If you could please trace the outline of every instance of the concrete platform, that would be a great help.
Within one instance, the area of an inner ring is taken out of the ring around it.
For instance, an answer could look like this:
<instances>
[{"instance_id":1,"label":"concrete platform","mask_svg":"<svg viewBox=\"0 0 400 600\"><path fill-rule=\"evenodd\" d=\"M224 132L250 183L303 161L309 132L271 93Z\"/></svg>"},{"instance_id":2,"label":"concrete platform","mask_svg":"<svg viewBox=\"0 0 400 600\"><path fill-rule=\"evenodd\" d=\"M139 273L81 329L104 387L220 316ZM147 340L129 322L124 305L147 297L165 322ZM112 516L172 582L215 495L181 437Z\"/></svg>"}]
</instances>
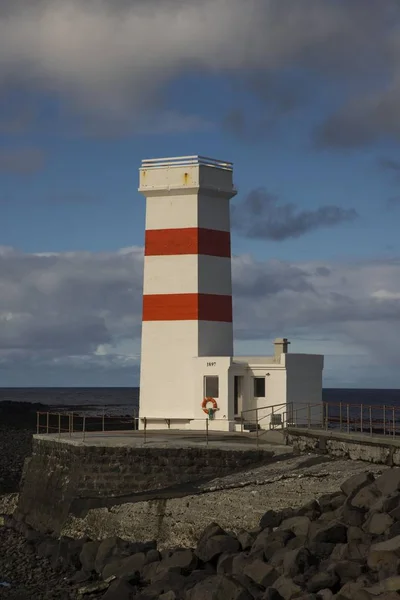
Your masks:
<instances>
[{"instance_id":1,"label":"concrete platform","mask_svg":"<svg viewBox=\"0 0 400 600\"><path fill-rule=\"evenodd\" d=\"M204 447L228 450L253 450L258 447L268 449L273 445L276 453L279 447L287 452L292 450L286 446L284 432L275 430L259 432L258 441L256 433L226 432L209 432L207 438L204 431L171 430L155 431L147 430L145 435L143 431L121 431L85 432L84 437L82 432L67 433L37 434L32 437L37 440L57 442L74 446L87 447L91 446L113 448L111 447L144 448L148 447L155 448L187 448Z\"/></svg>"}]
</instances>

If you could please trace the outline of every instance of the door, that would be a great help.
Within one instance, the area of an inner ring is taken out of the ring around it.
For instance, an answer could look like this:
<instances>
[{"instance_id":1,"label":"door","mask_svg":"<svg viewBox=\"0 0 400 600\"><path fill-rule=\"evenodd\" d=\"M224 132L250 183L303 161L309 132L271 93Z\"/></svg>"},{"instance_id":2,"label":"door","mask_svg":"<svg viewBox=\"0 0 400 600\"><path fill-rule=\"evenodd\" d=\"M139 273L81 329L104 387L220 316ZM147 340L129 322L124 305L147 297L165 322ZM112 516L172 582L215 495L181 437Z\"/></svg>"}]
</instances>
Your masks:
<instances>
[{"instance_id":1,"label":"door","mask_svg":"<svg viewBox=\"0 0 400 600\"><path fill-rule=\"evenodd\" d=\"M241 412L243 409L243 386L244 376L234 376L234 416L240 416Z\"/></svg>"}]
</instances>

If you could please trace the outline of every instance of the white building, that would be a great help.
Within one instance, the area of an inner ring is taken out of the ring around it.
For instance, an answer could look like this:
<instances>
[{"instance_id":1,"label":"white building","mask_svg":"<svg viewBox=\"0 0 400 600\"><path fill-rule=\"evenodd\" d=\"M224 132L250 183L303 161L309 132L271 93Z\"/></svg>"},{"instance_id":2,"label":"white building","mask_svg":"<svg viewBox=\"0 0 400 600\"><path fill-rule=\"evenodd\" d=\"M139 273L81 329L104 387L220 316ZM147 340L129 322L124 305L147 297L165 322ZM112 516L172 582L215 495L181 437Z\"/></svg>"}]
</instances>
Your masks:
<instances>
[{"instance_id":1,"label":"white building","mask_svg":"<svg viewBox=\"0 0 400 600\"><path fill-rule=\"evenodd\" d=\"M232 295L229 200L235 195L232 164L202 157L186 157L144 160L140 169L140 190L146 198L146 222L140 391L140 424L152 428L203 429L208 418L209 429L231 431L236 429L240 418L251 422L256 419L260 427L268 428L282 417L290 420L294 405L321 404L323 357L318 355L287 354L287 339L276 340L274 356L264 357L233 357Z\"/></svg>"}]
</instances>

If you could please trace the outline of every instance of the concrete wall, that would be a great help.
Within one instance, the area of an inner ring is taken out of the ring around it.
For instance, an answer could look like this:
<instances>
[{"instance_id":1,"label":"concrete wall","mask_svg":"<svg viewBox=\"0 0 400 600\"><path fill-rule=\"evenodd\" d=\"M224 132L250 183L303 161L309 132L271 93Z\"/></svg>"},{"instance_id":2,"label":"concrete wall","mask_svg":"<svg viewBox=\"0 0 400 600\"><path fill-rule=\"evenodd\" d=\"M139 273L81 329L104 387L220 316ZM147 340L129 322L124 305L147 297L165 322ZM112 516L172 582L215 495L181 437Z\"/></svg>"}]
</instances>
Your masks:
<instances>
[{"instance_id":1,"label":"concrete wall","mask_svg":"<svg viewBox=\"0 0 400 600\"><path fill-rule=\"evenodd\" d=\"M323 356L319 355L297 354L288 354L281 355L286 366L287 380L287 402L293 404L294 416L297 424L307 424L310 418L311 424L322 424L322 388ZM307 405L311 405L310 409Z\"/></svg>"},{"instance_id":2,"label":"concrete wall","mask_svg":"<svg viewBox=\"0 0 400 600\"><path fill-rule=\"evenodd\" d=\"M261 464L270 457L270 453L259 450L235 451L203 447L197 448L147 448L82 446L45 440L34 435L32 457L28 459L21 484L21 491L17 510L20 516L24 516L29 524L41 531L49 529L58 532L71 510L78 510L82 507L99 506L107 506L107 499L111 499L111 505L118 505L118 499L131 502L135 493L164 489L183 484L190 484L194 486L198 482L223 476L256 464Z\"/></svg>"}]
</instances>

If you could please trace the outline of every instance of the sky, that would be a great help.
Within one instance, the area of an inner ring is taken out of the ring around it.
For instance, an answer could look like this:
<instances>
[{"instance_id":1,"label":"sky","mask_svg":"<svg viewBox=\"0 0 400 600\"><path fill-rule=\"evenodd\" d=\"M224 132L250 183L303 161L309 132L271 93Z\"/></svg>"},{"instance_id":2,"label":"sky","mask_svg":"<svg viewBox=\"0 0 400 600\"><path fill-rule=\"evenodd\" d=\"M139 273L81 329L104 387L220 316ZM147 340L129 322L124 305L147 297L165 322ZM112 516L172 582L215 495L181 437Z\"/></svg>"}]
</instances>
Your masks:
<instances>
[{"instance_id":1,"label":"sky","mask_svg":"<svg viewBox=\"0 0 400 600\"><path fill-rule=\"evenodd\" d=\"M324 383L325 387L400 388L400 0L115 0L2 0L0 7L0 386L132 386L139 381L145 199L138 192L138 169L143 158L199 154L233 162L238 195L232 202L232 229L235 354L270 354L274 337L289 337L290 351L325 354Z\"/></svg>"}]
</instances>

